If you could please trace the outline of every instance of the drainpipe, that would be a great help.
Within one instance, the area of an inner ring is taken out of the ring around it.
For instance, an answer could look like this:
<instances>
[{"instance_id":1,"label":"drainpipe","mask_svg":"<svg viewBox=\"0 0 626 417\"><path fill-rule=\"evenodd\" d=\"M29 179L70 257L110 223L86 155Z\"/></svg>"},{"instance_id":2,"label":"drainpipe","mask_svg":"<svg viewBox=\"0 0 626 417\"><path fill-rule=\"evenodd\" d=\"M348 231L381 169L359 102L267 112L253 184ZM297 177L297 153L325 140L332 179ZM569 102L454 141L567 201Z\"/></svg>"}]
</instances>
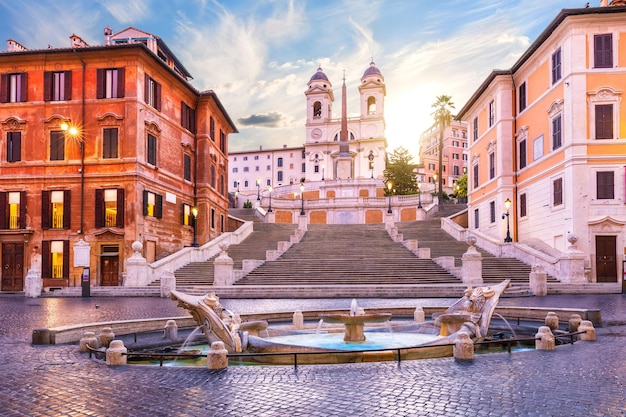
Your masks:
<instances>
[{"instance_id":1,"label":"drainpipe","mask_svg":"<svg viewBox=\"0 0 626 417\"><path fill-rule=\"evenodd\" d=\"M517 206L518 198L518 163L517 159L518 155L517 148L517 107L518 103L517 90L513 74L511 70L511 78L513 86L513 123L514 133L512 154L513 164L513 179L514 183L513 204L514 209L513 224L513 241L516 242L518 233L518 204Z\"/></svg>"},{"instance_id":2,"label":"drainpipe","mask_svg":"<svg viewBox=\"0 0 626 417\"><path fill-rule=\"evenodd\" d=\"M82 131L82 139L80 143L81 161L80 175L81 179L80 192L80 213L79 234L84 234L83 226L84 220L84 206L85 170L85 98L85 71L86 65L84 61L75 49L76 48L71 48L81 62L82 68L81 76L82 80L81 103L81 119L80 124Z\"/></svg>"}]
</instances>

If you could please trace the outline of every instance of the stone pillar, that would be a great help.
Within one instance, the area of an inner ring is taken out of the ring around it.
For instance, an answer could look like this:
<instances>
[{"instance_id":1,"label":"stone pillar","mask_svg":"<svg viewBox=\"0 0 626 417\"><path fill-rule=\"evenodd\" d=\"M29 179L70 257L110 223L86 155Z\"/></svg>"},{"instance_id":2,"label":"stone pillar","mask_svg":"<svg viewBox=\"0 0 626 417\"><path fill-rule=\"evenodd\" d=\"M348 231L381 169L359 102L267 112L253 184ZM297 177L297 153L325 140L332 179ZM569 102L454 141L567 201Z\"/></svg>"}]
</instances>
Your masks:
<instances>
[{"instance_id":1,"label":"stone pillar","mask_svg":"<svg viewBox=\"0 0 626 417\"><path fill-rule=\"evenodd\" d=\"M214 260L214 286L229 286L233 284L233 269L234 261L229 257L227 252L228 244L222 243L220 246L221 252L219 256Z\"/></svg>"},{"instance_id":2,"label":"stone pillar","mask_svg":"<svg viewBox=\"0 0 626 417\"><path fill-rule=\"evenodd\" d=\"M395 226L394 216L393 213L390 213L386 212L385 215L384 219L385 229L388 231Z\"/></svg>"},{"instance_id":3,"label":"stone pillar","mask_svg":"<svg viewBox=\"0 0 626 417\"><path fill-rule=\"evenodd\" d=\"M455 339L453 350L453 353L455 360L474 360L474 345L472 340L468 334L464 332L458 332L457 336Z\"/></svg>"},{"instance_id":4,"label":"stone pillar","mask_svg":"<svg viewBox=\"0 0 626 417\"><path fill-rule=\"evenodd\" d=\"M211 344L210 350L207 354L207 368L210 370L220 370L228 368L228 358L227 356L228 352L225 348L224 342L216 341Z\"/></svg>"},{"instance_id":5,"label":"stone pillar","mask_svg":"<svg viewBox=\"0 0 626 417\"><path fill-rule=\"evenodd\" d=\"M414 316L414 322L418 323L422 323L425 322L425 313L422 307L418 307L415 309Z\"/></svg>"},{"instance_id":6,"label":"stone pillar","mask_svg":"<svg viewBox=\"0 0 626 417\"><path fill-rule=\"evenodd\" d=\"M477 250L475 246L477 240L475 236L469 235L466 240L469 246L467 252L462 255L462 282L468 284L483 284L482 271L482 255Z\"/></svg>"},{"instance_id":7,"label":"stone pillar","mask_svg":"<svg viewBox=\"0 0 626 417\"><path fill-rule=\"evenodd\" d=\"M24 285L24 291L25 297L36 298L40 296L43 288L43 283L41 275L41 270L37 271L31 268L25 278Z\"/></svg>"},{"instance_id":8,"label":"stone pillar","mask_svg":"<svg viewBox=\"0 0 626 417\"><path fill-rule=\"evenodd\" d=\"M302 215L298 214L298 229L303 231L307 231L308 229L308 225L307 216L306 214Z\"/></svg>"},{"instance_id":9,"label":"stone pillar","mask_svg":"<svg viewBox=\"0 0 626 417\"><path fill-rule=\"evenodd\" d=\"M161 297L166 298L170 296L172 290L176 290L176 278L174 272L171 270L167 270L162 273L160 279L160 283Z\"/></svg>"},{"instance_id":10,"label":"stone pillar","mask_svg":"<svg viewBox=\"0 0 626 417\"><path fill-rule=\"evenodd\" d=\"M79 342L79 352L88 352L89 350L87 346L91 347L93 349L97 349L99 346L98 342L98 338L96 337L94 332L90 331L85 331L82 337Z\"/></svg>"},{"instance_id":11,"label":"stone pillar","mask_svg":"<svg viewBox=\"0 0 626 417\"><path fill-rule=\"evenodd\" d=\"M98 338L99 346L104 347L109 347L110 343L114 339L115 335L111 327L105 327L103 328L102 328L98 336Z\"/></svg>"},{"instance_id":12,"label":"stone pillar","mask_svg":"<svg viewBox=\"0 0 626 417\"><path fill-rule=\"evenodd\" d=\"M538 339L535 340L535 348L538 350L555 350L555 341L554 336L548 326L542 326L538 329L538 333L534 336Z\"/></svg>"},{"instance_id":13,"label":"stone pillar","mask_svg":"<svg viewBox=\"0 0 626 417\"><path fill-rule=\"evenodd\" d=\"M143 249L143 243L136 241L131 245L134 252L130 257L125 260L125 268L126 272L123 286L130 287L137 287L149 285L148 261L142 256L141 252Z\"/></svg>"},{"instance_id":14,"label":"stone pillar","mask_svg":"<svg viewBox=\"0 0 626 417\"><path fill-rule=\"evenodd\" d=\"M559 269L560 281L564 283L584 283L588 282L585 272L585 254L577 249L576 243L578 239L577 235L573 234L569 234L567 238L570 245L559 259Z\"/></svg>"},{"instance_id":15,"label":"stone pillar","mask_svg":"<svg viewBox=\"0 0 626 417\"><path fill-rule=\"evenodd\" d=\"M578 331L585 332L585 333L580 334L580 340L585 341L595 341L596 339L596 331L591 321L585 320L583 320L578 328Z\"/></svg>"},{"instance_id":16,"label":"stone pillar","mask_svg":"<svg viewBox=\"0 0 626 417\"><path fill-rule=\"evenodd\" d=\"M303 314L301 310L296 310L293 315L293 320L292 318L294 328L297 330L302 330L304 327L304 321Z\"/></svg>"},{"instance_id":17,"label":"stone pillar","mask_svg":"<svg viewBox=\"0 0 626 417\"><path fill-rule=\"evenodd\" d=\"M267 212L264 218L264 222L267 223L275 223L275 212L273 211L271 212Z\"/></svg>"},{"instance_id":18,"label":"stone pillar","mask_svg":"<svg viewBox=\"0 0 626 417\"><path fill-rule=\"evenodd\" d=\"M110 347L106 351L106 364L112 366L123 365L127 365L127 355L126 357L127 349L122 340L114 340L110 342Z\"/></svg>"},{"instance_id":19,"label":"stone pillar","mask_svg":"<svg viewBox=\"0 0 626 417\"><path fill-rule=\"evenodd\" d=\"M582 321L581 315L577 314L572 314L568 322L569 330L569 332L577 332L579 328Z\"/></svg>"},{"instance_id":20,"label":"stone pillar","mask_svg":"<svg viewBox=\"0 0 626 417\"><path fill-rule=\"evenodd\" d=\"M536 296L547 296L547 275L541 265L533 265L530 272L529 277L529 285L531 293Z\"/></svg>"},{"instance_id":21,"label":"stone pillar","mask_svg":"<svg viewBox=\"0 0 626 417\"><path fill-rule=\"evenodd\" d=\"M555 330L558 329L559 325L559 319L555 312L548 312L546 316L544 321L546 326L548 326L551 330Z\"/></svg>"},{"instance_id":22,"label":"stone pillar","mask_svg":"<svg viewBox=\"0 0 626 417\"><path fill-rule=\"evenodd\" d=\"M175 320L167 320L164 330L164 337L172 341L176 341L178 338L178 328L177 324Z\"/></svg>"}]
</instances>

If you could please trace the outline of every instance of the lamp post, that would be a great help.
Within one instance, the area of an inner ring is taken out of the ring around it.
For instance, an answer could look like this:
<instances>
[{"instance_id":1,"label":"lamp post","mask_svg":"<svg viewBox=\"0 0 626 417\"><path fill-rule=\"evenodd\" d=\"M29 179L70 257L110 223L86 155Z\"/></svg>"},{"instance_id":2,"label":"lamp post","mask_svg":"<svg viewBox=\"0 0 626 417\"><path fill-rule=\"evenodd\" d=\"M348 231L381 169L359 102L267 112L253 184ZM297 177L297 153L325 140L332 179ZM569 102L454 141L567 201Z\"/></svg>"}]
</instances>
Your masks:
<instances>
[{"instance_id":1,"label":"lamp post","mask_svg":"<svg viewBox=\"0 0 626 417\"><path fill-rule=\"evenodd\" d=\"M301 210L300 215L304 215L305 214L304 209L304 184L301 183L300 185L301 195Z\"/></svg>"},{"instance_id":2,"label":"lamp post","mask_svg":"<svg viewBox=\"0 0 626 417\"><path fill-rule=\"evenodd\" d=\"M423 208L421 204L421 182L418 181L417 185L418 191L418 207L419 209Z\"/></svg>"},{"instance_id":3,"label":"lamp post","mask_svg":"<svg viewBox=\"0 0 626 417\"><path fill-rule=\"evenodd\" d=\"M191 210L193 218L193 238L192 247L197 247L199 246L197 240L197 222L198 208L194 206Z\"/></svg>"},{"instance_id":4,"label":"lamp post","mask_svg":"<svg viewBox=\"0 0 626 417\"><path fill-rule=\"evenodd\" d=\"M66 122L62 122L60 125L61 130L66 134L70 136L70 138L79 142L81 162L80 175L81 190L80 197L80 213L79 228L78 233L83 234L84 205L85 162L85 147L83 133L79 129L79 128Z\"/></svg>"},{"instance_id":5,"label":"lamp post","mask_svg":"<svg viewBox=\"0 0 626 417\"><path fill-rule=\"evenodd\" d=\"M260 201L260 178L258 178L256 179L257 193L257 201Z\"/></svg>"},{"instance_id":6,"label":"lamp post","mask_svg":"<svg viewBox=\"0 0 626 417\"><path fill-rule=\"evenodd\" d=\"M504 202L506 210L506 211L502 216L503 220L506 216L507 224L506 236L503 242L508 243L512 242L512 239L510 235L510 226L509 221L510 211L511 201L508 197Z\"/></svg>"},{"instance_id":7,"label":"lamp post","mask_svg":"<svg viewBox=\"0 0 626 417\"><path fill-rule=\"evenodd\" d=\"M368 156L369 163L369 167L371 171L371 178L373 179L374 162L374 158L373 151L370 151L369 155Z\"/></svg>"},{"instance_id":8,"label":"lamp post","mask_svg":"<svg viewBox=\"0 0 626 417\"><path fill-rule=\"evenodd\" d=\"M322 168L322 181L326 180L325 179L324 172L325 172L325 168L323 166Z\"/></svg>"},{"instance_id":9,"label":"lamp post","mask_svg":"<svg viewBox=\"0 0 626 417\"><path fill-rule=\"evenodd\" d=\"M236 181L237 185L237 188L235 192L235 208L238 208L238 196L240 192L240 180L238 180Z\"/></svg>"},{"instance_id":10,"label":"lamp post","mask_svg":"<svg viewBox=\"0 0 626 417\"><path fill-rule=\"evenodd\" d=\"M391 202L392 187L393 185L391 181L388 181L387 183L388 195L388 208L387 213L390 214L392 213Z\"/></svg>"},{"instance_id":11,"label":"lamp post","mask_svg":"<svg viewBox=\"0 0 626 417\"><path fill-rule=\"evenodd\" d=\"M272 212L272 207L271 203L272 195L272 190L273 190L272 186L269 186L268 190L269 192L269 205L268 212Z\"/></svg>"},{"instance_id":12,"label":"lamp post","mask_svg":"<svg viewBox=\"0 0 626 417\"><path fill-rule=\"evenodd\" d=\"M434 187L435 193L437 196L437 183L438 175L436 173L433 175L434 181Z\"/></svg>"}]
</instances>

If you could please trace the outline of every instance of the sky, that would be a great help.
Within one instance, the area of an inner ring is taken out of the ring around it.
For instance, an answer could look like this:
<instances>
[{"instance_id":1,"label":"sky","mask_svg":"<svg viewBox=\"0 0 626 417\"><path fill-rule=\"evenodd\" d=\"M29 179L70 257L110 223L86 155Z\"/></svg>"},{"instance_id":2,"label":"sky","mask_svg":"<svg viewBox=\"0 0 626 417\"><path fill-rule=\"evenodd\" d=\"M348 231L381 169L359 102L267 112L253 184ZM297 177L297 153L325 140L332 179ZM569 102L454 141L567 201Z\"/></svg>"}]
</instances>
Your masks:
<instances>
[{"instance_id":1,"label":"sky","mask_svg":"<svg viewBox=\"0 0 626 417\"><path fill-rule=\"evenodd\" d=\"M108 25L116 33L130 26L160 36L193 76L192 84L198 90L214 90L240 132L229 137L229 150L234 151L280 148L284 145L301 147L305 141L306 101L304 93L310 78L320 65L336 91L332 117L341 117L341 85L345 69L348 100L348 116L360 114L357 85L372 59L383 75L386 83L385 114L388 151L404 146L417 159L419 135L433 124L432 105L440 94L451 95L456 110L460 110L493 69L509 69L562 9L585 7L584 0L187 0L0 0L0 51L6 51L6 40L12 39L31 49L70 46L69 36L75 33L91 45L103 45L103 30ZM591 6L599 6L599 0L591 0Z\"/></svg>"}]
</instances>

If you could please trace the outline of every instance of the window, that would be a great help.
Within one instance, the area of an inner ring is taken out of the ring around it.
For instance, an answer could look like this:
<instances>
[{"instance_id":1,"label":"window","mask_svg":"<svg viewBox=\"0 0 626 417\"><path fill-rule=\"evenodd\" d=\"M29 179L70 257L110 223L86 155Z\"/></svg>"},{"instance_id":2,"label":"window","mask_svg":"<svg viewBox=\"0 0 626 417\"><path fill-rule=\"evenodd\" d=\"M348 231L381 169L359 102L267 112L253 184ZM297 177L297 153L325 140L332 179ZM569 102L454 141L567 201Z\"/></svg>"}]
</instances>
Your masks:
<instances>
[{"instance_id":1,"label":"window","mask_svg":"<svg viewBox=\"0 0 626 417\"><path fill-rule=\"evenodd\" d=\"M527 200L525 192L524 194L521 194L519 199L520 205L520 217L526 217L527 213Z\"/></svg>"},{"instance_id":2,"label":"window","mask_svg":"<svg viewBox=\"0 0 626 417\"><path fill-rule=\"evenodd\" d=\"M475 117L472 124L473 132L473 138L472 136L473 141L477 141L478 139L478 117Z\"/></svg>"},{"instance_id":3,"label":"window","mask_svg":"<svg viewBox=\"0 0 626 417\"><path fill-rule=\"evenodd\" d=\"M495 204L496 203L492 201L489 205L490 207L490 221L491 223L495 223L496 219Z\"/></svg>"},{"instance_id":4,"label":"window","mask_svg":"<svg viewBox=\"0 0 626 417\"><path fill-rule=\"evenodd\" d=\"M226 183L226 179L223 173L221 173L220 176L220 191L219 189L220 194L224 195L225 196L227 192L225 185Z\"/></svg>"},{"instance_id":5,"label":"window","mask_svg":"<svg viewBox=\"0 0 626 417\"><path fill-rule=\"evenodd\" d=\"M266 184L268 187L271 186L271 180L269 179L267 179Z\"/></svg>"},{"instance_id":6,"label":"window","mask_svg":"<svg viewBox=\"0 0 626 417\"><path fill-rule=\"evenodd\" d=\"M270 171L271 170L271 166L269 165L267 165L266 168L267 171Z\"/></svg>"},{"instance_id":7,"label":"window","mask_svg":"<svg viewBox=\"0 0 626 417\"><path fill-rule=\"evenodd\" d=\"M181 101L181 126L186 129L193 133L197 132L196 131L196 110L187 105L186 103Z\"/></svg>"},{"instance_id":8,"label":"window","mask_svg":"<svg viewBox=\"0 0 626 417\"><path fill-rule=\"evenodd\" d=\"M214 143L215 141L215 121L212 115L210 118L210 129L209 133L211 138Z\"/></svg>"},{"instance_id":9,"label":"window","mask_svg":"<svg viewBox=\"0 0 626 417\"><path fill-rule=\"evenodd\" d=\"M118 189L95 189L95 228L110 227L124 228L124 188Z\"/></svg>"},{"instance_id":10,"label":"window","mask_svg":"<svg viewBox=\"0 0 626 417\"><path fill-rule=\"evenodd\" d=\"M183 176L184 180L191 181L191 156L187 154L183 154Z\"/></svg>"},{"instance_id":11,"label":"window","mask_svg":"<svg viewBox=\"0 0 626 417\"><path fill-rule=\"evenodd\" d=\"M557 206L562 204L563 202L563 195L562 178L559 178L553 181L553 206Z\"/></svg>"},{"instance_id":12,"label":"window","mask_svg":"<svg viewBox=\"0 0 626 417\"><path fill-rule=\"evenodd\" d=\"M210 213L210 225L211 229L215 229L215 209L213 208L211 208Z\"/></svg>"},{"instance_id":13,"label":"window","mask_svg":"<svg viewBox=\"0 0 626 417\"><path fill-rule=\"evenodd\" d=\"M489 118L488 123L489 121L489 127L491 127L494 125L495 121L495 101L492 100L489 104Z\"/></svg>"},{"instance_id":14,"label":"window","mask_svg":"<svg viewBox=\"0 0 626 417\"><path fill-rule=\"evenodd\" d=\"M50 131L50 161L60 161L65 159L64 154L65 136L63 131L59 131L53 130L55 131Z\"/></svg>"},{"instance_id":15,"label":"window","mask_svg":"<svg viewBox=\"0 0 626 417\"><path fill-rule=\"evenodd\" d=\"M4 103L13 102L27 102L27 73L17 73L15 74L4 74L0 75L0 102Z\"/></svg>"},{"instance_id":16,"label":"window","mask_svg":"<svg viewBox=\"0 0 626 417\"><path fill-rule=\"evenodd\" d=\"M289 165L289 169L294 169L294 164L292 163L290 164Z\"/></svg>"},{"instance_id":17,"label":"window","mask_svg":"<svg viewBox=\"0 0 626 417\"><path fill-rule=\"evenodd\" d=\"M100 99L107 98L123 98L125 95L125 73L124 68L111 68L107 69L97 69L96 92L96 98Z\"/></svg>"},{"instance_id":18,"label":"window","mask_svg":"<svg viewBox=\"0 0 626 417\"><path fill-rule=\"evenodd\" d=\"M148 134L147 139L147 160L148 164L155 166L157 165L157 137L151 134Z\"/></svg>"},{"instance_id":19,"label":"window","mask_svg":"<svg viewBox=\"0 0 626 417\"><path fill-rule=\"evenodd\" d=\"M319 165L314 165L314 173L318 173L320 172L319 169Z\"/></svg>"},{"instance_id":20,"label":"window","mask_svg":"<svg viewBox=\"0 0 626 417\"><path fill-rule=\"evenodd\" d=\"M541 158L544 154L544 137L545 136L541 135L540 136L534 139L533 142L533 161L535 161Z\"/></svg>"},{"instance_id":21,"label":"window","mask_svg":"<svg viewBox=\"0 0 626 417\"><path fill-rule=\"evenodd\" d=\"M317 118L321 117L322 110L321 107L321 103L318 101L317 101L313 103L313 114L314 118Z\"/></svg>"},{"instance_id":22,"label":"window","mask_svg":"<svg viewBox=\"0 0 626 417\"><path fill-rule=\"evenodd\" d=\"M255 170L256 172L260 171L260 167L259 166L255 166Z\"/></svg>"},{"instance_id":23,"label":"window","mask_svg":"<svg viewBox=\"0 0 626 417\"><path fill-rule=\"evenodd\" d=\"M190 205L183 203L182 206L182 215L181 224L185 226L193 226L193 221L194 219L192 215L192 208Z\"/></svg>"},{"instance_id":24,"label":"window","mask_svg":"<svg viewBox=\"0 0 626 417\"><path fill-rule=\"evenodd\" d=\"M7 162L16 162L21 161L21 132L7 132Z\"/></svg>"},{"instance_id":25,"label":"window","mask_svg":"<svg viewBox=\"0 0 626 417\"><path fill-rule=\"evenodd\" d=\"M17 191L15 192L0 192L0 229L26 229L26 191Z\"/></svg>"},{"instance_id":26,"label":"window","mask_svg":"<svg viewBox=\"0 0 626 417\"><path fill-rule=\"evenodd\" d=\"M248 159L247 155L246 157L245 155L243 158L243 161L247 161Z\"/></svg>"},{"instance_id":27,"label":"window","mask_svg":"<svg viewBox=\"0 0 626 417\"><path fill-rule=\"evenodd\" d=\"M283 167L283 158L281 157L279 157L277 161L277 166L279 167Z\"/></svg>"},{"instance_id":28,"label":"window","mask_svg":"<svg viewBox=\"0 0 626 417\"><path fill-rule=\"evenodd\" d=\"M473 186L474 188L478 188L479 184L479 176L478 178L479 172L479 165L477 164L476 163L473 167Z\"/></svg>"},{"instance_id":29,"label":"window","mask_svg":"<svg viewBox=\"0 0 626 417\"><path fill-rule=\"evenodd\" d=\"M220 128L220 150L223 152L221 153L226 153L226 135Z\"/></svg>"},{"instance_id":30,"label":"window","mask_svg":"<svg viewBox=\"0 0 626 417\"><path fill-rule=\"evenodd\" d=\"M526 139L519 141L519 169L522 169L526 167L527 163L527 159L526 152L527 152L526 145Z\"/></svg>"},{"instance_id":31,"label":"window","mask_svg":"<svg viewBox=\"0 0 626 417\"><path fill-rule=\"evenodd\" d=\"M277 174L277 180L278 182L282 182L283 180L283 173L282 171L278 171Z\"/></svg>"},{"instance_id":32,"label":"window","mask_svg":"<svg viewBox=\"0 0 626 417\"><path fill-rule=\"evenodd\" d=\"M429 163L429 170L430 170L434 171L435 169L435 164L433 163Z\"/></svg>"},{"instance_id":33,"label":"window","mask_svg":"<svg viewBox=\"0 0 626 417\"><path fill-rule=\"evenodd\" d=\"M460 175L460 170L459 166L455 166L457 165L453 166L453 175L457 176Z\"/></svg>"},{"instance_id":34,"label":"window","mask_svg":"<svg viewBox=\"0 0 626 417\"><path fill-rule=\"evenodd\" d=\"M612 40L612 34L602 34L594 36L594 68L613 68Z\"/></svg>"},{"instance_id":35,"label":"window","mask_svg":"<svg viewBox=\"0 0 626 417\"><path fill-rule=\"evenodd\" d=\"M474 212L474 228L478 229L479 227L479 209L475 209Z\"/></svg>"},{"instance_id":36,"label":"window","mask_svg":"<svg viewBox=\"0 0 626 417\"><path fill-rule=\"evenodd\" d=\"M41 219L42 225L42 229L70 229L71 211L71 197L70 190L53 191L43 190L42 193L42 214Z\"/></svg>"},{"instance_id":37,"label":"window","mask_svg":"<svg viewBox=\"0 0 626 417\"><path fill-rule=\"evenodd\" d=\"M552 84L554 84L562 78L561 61L561 50L559 47L552 55L552 68L551 72L552 76Z\"/></svg>"},{"instance_id":38,"label":"window","mask_svg":"<svg viewBox=\"0 0 626 417\"><path fill-rule=\"evenodd\" d=\"M606 199L614 199L614 171L601 171L596 173L597 200Z\"/></svg>"},{"instance_id":39,"label":"window","mask_svg":"<svg viewBox=\"0 0 626 417\"><path fill-rule=\"evenodd\" d=\"M301 166L301 172L304 173L306 172L306 163L302 163Z\"/></svg>"},{"instance_id":40,"label":"window","mask_svg":"<svg viewBox=\"0 0 626 417\"><path fill-rule=\"evenodd\" d=\"M248 188L249 184L249 182L250 181L246 180L244 182L244 188Z\"/></svg>"},{"instance_id":41,"label":"window","mask_svg":"<svg viewBox=\"0 0 626 417\"><path fill-rule=\"evenodd\" d=\"M104 128L103 131L103 159L109 159L118 158L118 128Z\"/></svg>"},{"instance_id":42,"label":"window","mask_svg":"<svg viewBox=\"0 0 626 417\"><path fill-rule=\"evenodd\" d=\"M243 168L243 172L249 172L249 166L248 168L247 166Z\"/></svg>"},{"instance_id":43,"label":"window","mask_svg":"<svg viewBox=\"0 0 626 417\"><path fill-rule=\"evenodd\" d=\"M57 279L69 278L69 240L58 240L54 241L44 240L42 243L42 278Z\"/></svg>"},{"instance_id":44,"label":"window","mask_svg":"<svg viewBox=\"0 0 626 417\"><path fill-rule=\"evenodd\" d=\"M613 139L613 104L603 104L601 105L595 105L595 139Z\"/></svg>"},{"instance_id":45,"label":"window","mask_svg":"<svg viewBox=\"0 0 626 417\"><path fill-rule=\"evenodd\" d=\"M233 167L233 168L232 172L235 173L237 173L238 172L238 168L237 167Z\"/></svg>"},{"instance_id":46,"label":"window","mask_svg":"<svg viewBox=\"0 0 626 417\"><path fill-rule=\"evenodd\" d=\"M144 190L143 193L143 216L153 217L158 219L162 219L162 206L163 198L161 195L157 194Z\"/></svg>"},{"instance_id":47,"label":"window","mask_svg":"<svg viewBox=\"0 0 626 417\"><path fill-rule=\"evenodd\" d=\"M44 74L44 101L58 101L71 100L71 79L72 71L64 71L52 72L46 71Z\"/></svg>"},{"instance_id":48,"label":"window","mask_svg":"<svg viewBox=\"0 0 626 417\"><path fill-rule=\"evenodd\" d=\"M519 111L520 113L526 109L527 105L526 88L526 84L524 81L519 87L518 101L519 103Z\"/></svg>"},{"instance_id":49,"label":"window","mask_svg":"<svg viewBox=\"0 0 626 417\"><path fill-rule=\"evenodd\" d=\"M257 155L255 155L254 158L254 160L259 160L259 156Z\"/></svg>"},{"instance_id":50,"label":"window","mask_svg":"<svg viewBox=\"0 0 626 417\"><path fill-rule=\"evenodd\" d=\"M457 153L453 153L452 155L452 159L455 160L459 160L459 154Z\"/></svg>"},{"instance_id":51,"label":"window","mask_svg":"<svg viewBox=\"0 0 626 417\"><path fill-rule=\"evenodd\" d=\"M216 169L214 165L212 164L210 167L209 174L210 178L209 179L211 187L214 188L216 187Z\"/></svg>"},{"instance_id":52,"label":"window","mask_svg":"<svg viewBox=\"0 0 626 417\"><path fill-rule=\"evenodd\" d=\"M149 105L159 111L161 111L161 85L145 73L144 97L144 101Z\"/></svg>"},{"instance_id":53,"label":"window","mask_svg":"<svg viewBox=\"0 0 626 417\"><path fill-rule=\"evenodd\" d=\"M496 170L495 163L495 153L490 153L489 156L489 179L494 179L495 177L495 168Z\"/></svg>"},{"instance_id":54,"label":"window","mask_svg":"<svg viewBox=\"0 0 626 417\"><path fill-rule=\"evenodd\" d=\"M301 157L302 159L306 159L306 153L304 149L303 149L301 153Z\"/></svg>"},{"instance_id":55,"label":"window","mask_svg":"<svg viewBox=\"0 0 626 417\"><path fill-rule=\"evenodd\" d=\"M558 115L552 119L552 149L554 150L560 148L562 145L562 115Z\"/></svg>"}]
</instances>

